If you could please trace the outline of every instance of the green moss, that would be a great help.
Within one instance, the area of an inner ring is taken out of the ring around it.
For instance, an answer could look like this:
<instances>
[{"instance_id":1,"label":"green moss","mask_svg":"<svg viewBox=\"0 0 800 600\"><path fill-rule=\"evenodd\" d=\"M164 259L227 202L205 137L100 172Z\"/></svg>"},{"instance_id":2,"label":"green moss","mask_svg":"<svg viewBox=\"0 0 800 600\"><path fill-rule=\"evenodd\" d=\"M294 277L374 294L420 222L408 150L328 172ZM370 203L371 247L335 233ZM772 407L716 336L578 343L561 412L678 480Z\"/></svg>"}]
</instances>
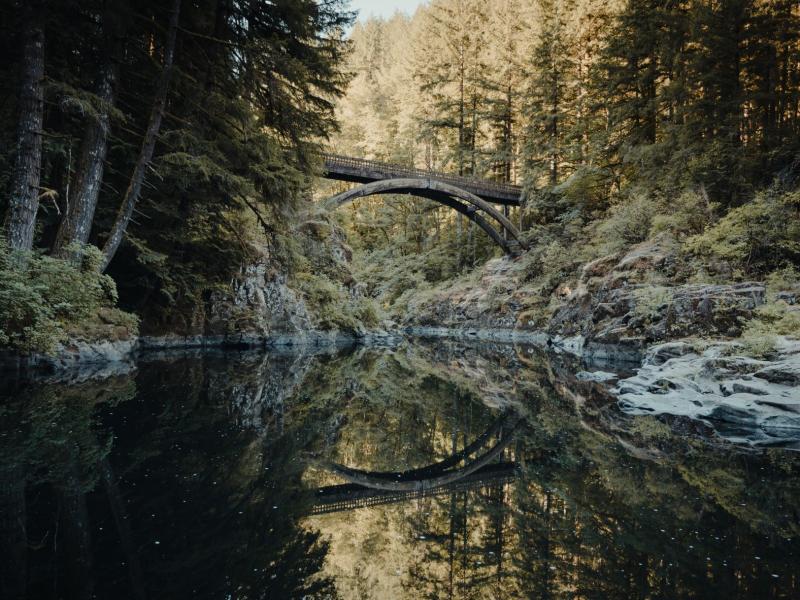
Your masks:
<instances>
[{"instance_id":1,"label":"green moss","mask_svg":"<svg viewBox=\"0 0 800 600\"><path fill-rule=\"evenodd\" d=\"M659 318L662 308L670 303L672 297L669 289L661 286L656 286L638 289L634 293L637 301L634 310L634 314L645 319L649 322L653 322Z\"/></svg>"},{"instance_id":2,"label":"green moss","mask_svg":"<svg viewBox=\"0 0 800 600\"><path fill-rule=\"evenodd\" d=\"M631 434L639 437L646 442L653 443L664 443L670 440L673 436L671 428L654 417L650 416L635 416L632 420L629 430Z\"/></svg>"}]
</instances>

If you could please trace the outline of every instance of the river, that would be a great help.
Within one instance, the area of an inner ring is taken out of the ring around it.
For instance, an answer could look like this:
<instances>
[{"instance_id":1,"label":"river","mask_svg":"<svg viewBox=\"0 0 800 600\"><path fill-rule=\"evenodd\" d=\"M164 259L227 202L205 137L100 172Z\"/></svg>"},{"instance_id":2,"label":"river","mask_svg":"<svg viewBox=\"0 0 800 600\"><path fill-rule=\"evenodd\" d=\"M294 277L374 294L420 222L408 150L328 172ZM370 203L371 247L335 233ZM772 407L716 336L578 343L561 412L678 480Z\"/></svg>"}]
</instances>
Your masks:
<instances>
[{"instance_id":1,"label":"river","mask_svg":"<svg viewBox=\"0 0 800 600\"><path fill-rule=\"evenodd\" d=\"M407 341L393 347L259 353L222 352L151 354L104 372L26 381L4 379L0 407L0 596L4 598L214 599L285 598L554 598L618 599L640 598L800 598L800 513L800 454L787 448L737 446L712 436L701 423L623 414L598 385L575 377L581 366L531 347Z\"/></svg>"}]
</instances>

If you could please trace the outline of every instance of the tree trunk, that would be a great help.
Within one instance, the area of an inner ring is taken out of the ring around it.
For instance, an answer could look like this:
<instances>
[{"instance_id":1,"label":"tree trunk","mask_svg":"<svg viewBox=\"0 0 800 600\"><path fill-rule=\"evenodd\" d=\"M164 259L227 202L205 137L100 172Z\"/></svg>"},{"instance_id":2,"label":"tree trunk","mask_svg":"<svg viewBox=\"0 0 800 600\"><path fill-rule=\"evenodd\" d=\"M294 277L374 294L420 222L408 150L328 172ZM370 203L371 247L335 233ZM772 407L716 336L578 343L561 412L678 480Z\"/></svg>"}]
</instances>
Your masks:
<instances>
[{"instance_id":1,"label":"tree trunk","mask_svg":"<svg viewBox=\"0 0 800 600\"><path fill-rule=\"evenodd\" d=\"M559 124L560 96L559 92L560 78L560 73L556 67L553 76L551 94L552 107L551 128L551 142L552 146L551 153L551 159L549 179L551 187L558 184L559 153L560 149L559 138Z\"/></svg>"},{"instance_id":2,"label":"tree trunk","mask_svg":"<svg viewBox=\"0 0 800 600\"><path fill-rule=\"evenodd\" d=\"M103 248L103 262L100 270L105 271L115 254L124 236L143 185L146 171L150 164L163 117L173 66L176 41L180 10L180 0L173 0L165 49L163 67L158 83L148 125L137 162L111 232Z\"/></svg>"},{"instance_id":3,"label":"tree trunk","mask_svg":"<svg viewBox=\"0 0 800 600\"><path fill-rule=\"evenodd\" d=\"M52 253L57 256L64 256L69 245L73 243L86 244L89 238L103 178L104 162L106 157L109 128L109 114L108 107L112 105L114 100L113 90L116 78L116 68L113 62L113 58L109 56L100 70L97 86L97 95L103 103L98 114L88 125L86 133L83 139L72 192L67 199L66 211L57 233Z\"/></svg>"},{"instance_id":4,"label":"tree trunk","mask_svg":"<svg viewBox=\"0 0 800 600\"><path fill-rule=\"evenodd\" d=\"M23 37L24 41L21 82L18 112L19 116L16 140L16 154L11 181L11 193L5 226L7 241L11 249L28 250L32 248L39 202L40 175L42 149L44 54L45 38L41 3L35 2L25 8Z\"/></svg>"}]
</instances>

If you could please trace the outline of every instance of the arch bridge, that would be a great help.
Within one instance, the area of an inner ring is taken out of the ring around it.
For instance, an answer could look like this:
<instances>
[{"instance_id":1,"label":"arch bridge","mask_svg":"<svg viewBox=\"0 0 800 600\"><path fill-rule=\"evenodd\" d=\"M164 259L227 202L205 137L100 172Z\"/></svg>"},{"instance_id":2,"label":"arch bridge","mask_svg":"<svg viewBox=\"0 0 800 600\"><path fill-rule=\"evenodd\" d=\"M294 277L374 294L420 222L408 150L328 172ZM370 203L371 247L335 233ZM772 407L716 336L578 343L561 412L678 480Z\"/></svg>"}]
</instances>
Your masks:
<instances>
[{"instance_id":1,"label":"arch bridge","mask_svg":"<svg viewBox=\"0 0 800 600\"><path fill-rule=\"evenodd\" d=\"M518 230L504 213L492 205L517 206L521 205L522 189L518 186L475 178L465 177L333 154L324 154L324 177L332 180L353 182L361 185L326 200L324 206L333 210L357 199L373 195L396 194L407 194L432 200L455 210L469 219L482 229L509 255L516 256L527 248Z\"/></svg>"}]
</instances>

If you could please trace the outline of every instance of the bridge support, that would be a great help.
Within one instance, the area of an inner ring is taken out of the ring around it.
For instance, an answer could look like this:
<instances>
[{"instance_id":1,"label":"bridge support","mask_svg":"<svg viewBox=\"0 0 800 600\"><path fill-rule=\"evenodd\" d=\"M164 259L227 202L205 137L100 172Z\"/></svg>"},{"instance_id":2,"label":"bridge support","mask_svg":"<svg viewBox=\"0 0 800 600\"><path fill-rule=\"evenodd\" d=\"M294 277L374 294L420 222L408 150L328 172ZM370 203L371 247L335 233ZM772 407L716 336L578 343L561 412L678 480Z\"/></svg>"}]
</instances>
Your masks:
<instances>
[{"instance_id":1,"label":"bridge support","mask_svg":"<svg viewBox=\"0 0 800 600\"><path fill-rule=\"evenodd\" d=\"M327 208L334 210L357 199L373 195L398 194L408 194L429 199L449 207L464 215L487 233L508 255L517 256L527 248L518 231L508 217L484 200L472 193L453 185L432 179L403 178L377 181L359 186L328 199L324 204Z\"/></svg>"}]
</instances>

